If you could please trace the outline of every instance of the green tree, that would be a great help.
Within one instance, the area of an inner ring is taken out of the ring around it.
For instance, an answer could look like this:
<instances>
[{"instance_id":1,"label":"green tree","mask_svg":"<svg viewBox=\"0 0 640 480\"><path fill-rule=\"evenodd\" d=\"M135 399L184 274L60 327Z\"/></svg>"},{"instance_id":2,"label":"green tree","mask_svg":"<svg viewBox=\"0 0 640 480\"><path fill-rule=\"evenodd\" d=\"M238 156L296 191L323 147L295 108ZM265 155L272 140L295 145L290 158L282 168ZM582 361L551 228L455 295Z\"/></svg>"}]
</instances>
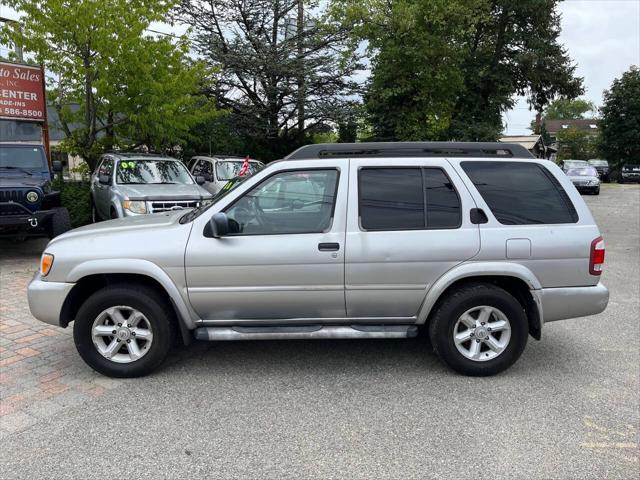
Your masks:
<instances>
[{"instance_id":1,"label":"green tree","mask_svg":"<svg viewBox=\"0 0 640 480\"><path fill-rule=\"evenodd\" d=\"M575 77L575 67L558 39L560 32L560 16L557 11L558 0L467 0L456 2L441 0L335 0L332 7L335 18L344 18L345 23L352 25L354 37L368 42L372 71L365 100L375 136L385 139L420 139L495 140L502 129L502 113L513 106L515 95L525 95L532 109L540 111L554 98L560 95L571 98L583 93L582 79Z\"/></svg>"},{"instance_id":2,"label":"green tree","mask_svg":"<svg viewBox=\"0 0 640 480\"><path fill-rule=\"evenodd\" d=\"M632 66L621 78L615 79L609 90L604 92L604 102L601 112L602 118L599 123L600 131L600 150L604 157L615 166L617 171L627 163L640 163L640 69L636 66Z\"/></svg>"},{"instance_id":3,"label":"green tree","mask_svg":"<svg viewBox=\"0 0 640 480\"><path fill-rule=\"evenodd\" d=\"M106 1L80 0L72 2L64 0L5 0L8 5L24 14L20 24L8 24L0 32L0 41L10 41L21 45L32 54L35 61L44 65L48 73L49 100L59 112L61 128L66 136L64 144L67 151L82 156L93 171L100 153L106 148L146 146L151 149L170 149L184 143L188 139L190 127L216 112L211 103L199 93L202 83L212 77L204 64L190 62L187 57L188 45L185 38L174 42L166 38L155 39L144 34L151 22L162 20L174 3L170 0L116 0Z\"/></svg>"},{"instance_id":4,"label":"green tree","mask_svg":"<svg viewBox=\"0 0 640 480\"><path fill-rule=\"evenodd\" d=\"M584 119L586 114L590 112L595 113L597 109L594 103L588 100L580 99L559 98L550 103L544 110L543 118L546 120Z\"/></svg>"},{"instance_id":5,"label":"green tree","mask_svg":"<svg viewBox=\"0 0 640 480\"><path fill-rule=\"evenodd\" d=\"M268 159L278 158L308 141L316 126L327 123L335 124L347 115L354 101L352 95L358 91L358 85L350 77L360 66L354 53L355 45L349 42L346 29L324 17L315 1L289 0L182 0L174 10L174 20L193 26L192 43L196 51L214 68L218 69L216 86L210 92L220 106L228 110L232 127L244 138L246 147L255 155Z\"/></svg>"},{"instance_id":6,"label":"green tree","mask_svg":"<svg viewBox=\"0 0 640 480\"><path fill-rule=\"evenodd\" d=\"M574 127L560 130L557 135L557 141L558 151L557 156L558 160L571 159L587 160L594 157L596 151L597 137L595 137L588 132Z\"/></svg>"}]
</instances>

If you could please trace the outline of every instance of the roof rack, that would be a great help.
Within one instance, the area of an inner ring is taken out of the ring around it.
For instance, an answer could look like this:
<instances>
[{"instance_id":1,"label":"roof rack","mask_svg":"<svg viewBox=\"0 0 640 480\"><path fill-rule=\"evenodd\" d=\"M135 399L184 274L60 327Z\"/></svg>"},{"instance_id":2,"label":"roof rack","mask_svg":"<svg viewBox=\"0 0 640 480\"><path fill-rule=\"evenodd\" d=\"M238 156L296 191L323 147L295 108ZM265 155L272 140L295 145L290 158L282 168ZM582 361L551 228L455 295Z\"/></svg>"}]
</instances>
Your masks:
<instances>
[{"instance_id":1,"label":"roof rack","mask_svg":"<svg viewBox=\"0 0 640 480\"><path fill-rule=\"evenodd\" d=\"M330 158L377 157L479 157L502 158L521 158L530 159L534 157L526 148L518 144L493 142L364 142L360 143L331 143L306 145L294 151L284 159L288 160Z\"/></svg>"}]
</instances>

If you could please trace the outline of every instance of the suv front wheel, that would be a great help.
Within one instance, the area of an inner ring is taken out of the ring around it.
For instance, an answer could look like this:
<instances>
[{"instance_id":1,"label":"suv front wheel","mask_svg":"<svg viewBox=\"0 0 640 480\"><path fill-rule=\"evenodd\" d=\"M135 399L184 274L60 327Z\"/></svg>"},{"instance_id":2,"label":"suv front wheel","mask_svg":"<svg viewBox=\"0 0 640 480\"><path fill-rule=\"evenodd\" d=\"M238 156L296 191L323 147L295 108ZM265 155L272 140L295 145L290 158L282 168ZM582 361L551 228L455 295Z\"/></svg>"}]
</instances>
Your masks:
<instances>
[{"instance_id":1,"label":"suv front wheel","mask_svg":"<svg viewBox=\"0 0 640 480\"><path fill-rule=\"evenodd\" d=\"M80 308L74 323L74 338L77 350L85 362L96 371L111 377L138 377L148 374L161 364L173 344L174 334L173 320L170 315L171 307L166 300L153 289L144 285L130 284L120 284L105 287L90 296Z\"/></svg>"},{"instance_id":2,"label":"suv front wheel","mask_svg":"<svg viewBox=\"0 0 640 480\"><path fill-rule=\"evenodd\" d=\"M519 302L505 290L490 284L470 284L457 289L450 294L436 307L429 326L429 336L435 352L452 368L462 374L473 376L487 376L496 374L506 369L516 362L525 348L528 336L528 325L525 313Z\"/></svg>"}]
</instances>

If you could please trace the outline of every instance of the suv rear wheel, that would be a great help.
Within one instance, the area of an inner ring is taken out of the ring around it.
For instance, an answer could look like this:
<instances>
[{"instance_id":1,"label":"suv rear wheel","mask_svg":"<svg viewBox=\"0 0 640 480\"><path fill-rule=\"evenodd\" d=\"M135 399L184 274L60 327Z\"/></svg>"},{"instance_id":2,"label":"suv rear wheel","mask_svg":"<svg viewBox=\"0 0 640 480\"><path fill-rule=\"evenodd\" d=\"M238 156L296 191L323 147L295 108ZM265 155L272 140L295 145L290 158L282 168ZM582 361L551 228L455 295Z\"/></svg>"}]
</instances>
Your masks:
<instances>
[{"instance_id":1,"label":"suv rear wheel","mask_svg":"<svg viewBox=\"0 0 640 480\"><path fill-rule=\"evenodd\" d=\"M91 295L80 308L74 323L74 338L77 350L86 363L98 372L111 377L136 377L148 374L160 365L169 351L175 337L173 320L169 313L173 311L165 299L154 290L144 285L130 284L110 285Z\"/></svg>"},{"instance_id":2,"label":"suv rear wheel","mask_svg":"<svg viewBox=\"0 0 640 480\"><path fill-rule=\"evenodd\" d=\"M429 336L436 354L442 358L447 365L462 374L473 376L487 376L496 374L510 367L521 355L526 345L528 334L528 325L525 313L519 302L505 290L490 284L470 284L457 289L450 294L436 307L429 326Z\"/></svg>"}]
</instances>

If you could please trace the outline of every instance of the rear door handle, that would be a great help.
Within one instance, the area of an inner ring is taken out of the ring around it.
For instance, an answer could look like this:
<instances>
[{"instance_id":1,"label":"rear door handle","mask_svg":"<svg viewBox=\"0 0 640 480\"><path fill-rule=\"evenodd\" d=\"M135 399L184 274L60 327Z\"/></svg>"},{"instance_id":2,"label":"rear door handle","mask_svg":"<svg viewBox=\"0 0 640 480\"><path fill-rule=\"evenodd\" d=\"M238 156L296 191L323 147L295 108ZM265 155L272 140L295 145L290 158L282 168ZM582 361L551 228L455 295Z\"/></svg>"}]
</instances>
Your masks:
<instances>
[{"instance_id":1,"label":"rear door handle","mask_svg":"<svg viewBox=\"0 0 640 480\"><path fill-rule=\"evenodd\" d=\"M321 251L338 251L340 247L339 243L319 243L317 248Z\"/></svg>"}]
</instances>

